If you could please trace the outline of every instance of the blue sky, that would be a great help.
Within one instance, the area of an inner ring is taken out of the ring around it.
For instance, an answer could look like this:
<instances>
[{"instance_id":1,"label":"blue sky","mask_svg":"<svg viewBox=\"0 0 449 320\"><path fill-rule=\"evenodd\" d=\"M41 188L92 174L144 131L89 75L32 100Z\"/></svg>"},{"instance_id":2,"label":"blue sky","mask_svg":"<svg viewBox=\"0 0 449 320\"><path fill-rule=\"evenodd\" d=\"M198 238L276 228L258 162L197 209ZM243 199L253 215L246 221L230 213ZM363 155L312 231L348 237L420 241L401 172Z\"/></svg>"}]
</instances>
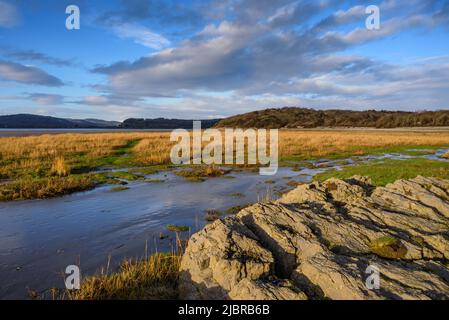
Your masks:
<instances>
[{"instance_id":1,"label":"blue sky","mask_svg":"<svg viewBox=\"0 0 449 320\"><path fill-rule=\"evenodd\" d=\"M28 113L77 118L99 118L113 120L123 120L130 117L213 118L273 107L293 106L318 108L411 110L449 109L449 1L431 0L336 1L332 0L305 1L277 0L191 0L185 1L155 0L0 0L0 114ZM365 8L376 4L381 10L380 30L367 30ZM67 5L77 5L80 10L81 26L80 30L66 30Z\"/></svg>"}]
</instances>

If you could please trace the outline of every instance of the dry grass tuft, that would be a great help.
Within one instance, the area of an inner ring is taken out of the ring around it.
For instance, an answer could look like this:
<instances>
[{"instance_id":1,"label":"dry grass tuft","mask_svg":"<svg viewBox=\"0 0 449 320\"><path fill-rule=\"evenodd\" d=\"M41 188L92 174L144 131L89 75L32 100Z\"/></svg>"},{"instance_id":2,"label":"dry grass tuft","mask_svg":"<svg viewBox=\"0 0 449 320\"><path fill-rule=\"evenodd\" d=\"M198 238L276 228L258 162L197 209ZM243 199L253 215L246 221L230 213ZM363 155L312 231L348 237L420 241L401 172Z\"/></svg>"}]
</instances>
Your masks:
<instances>
[{"instance_id":1,"label":"dry grass tuft","mask_svg":"<svg viewBox=\"0 0 449 320\"><path fill-rule=\"evenodd\" d=\"M74 192L92 189L95 185L93 181L86 177L73 177L55 177L35 179L25 179L5 184L0 184L0 201L35 199L42 199L69 194Z\"/></svg>"},{"instance_id":2,"label":"dry grass tuft","mask_svg":"<svg viewBox=\"0 0 449 320\"><path fill-rule=\"evenodd\" d=\"M68 176L70 173L70 169L68 165L67 165L64 157L62 156L57 156L55 159L51 168L51 173L60 177Z\"/></svg>"},{"instance_id":3,"label":"dry grass tuft","mask_svg":"<svg viewBox=\"0 0 449 320\"><path fill-rule=\"evenodd\" d=\"M176 254L172 253L166 254L159 253L152 256L145 260L137 261L125 260L121 265L119 272L114 273L107 275L92 276L83 280L81 286L80 290L66 293L68 299L77 300L108 300L112 299L117 300L155 300L178 299L178 282L181 254Z\"/></svg>"}]
</instances>

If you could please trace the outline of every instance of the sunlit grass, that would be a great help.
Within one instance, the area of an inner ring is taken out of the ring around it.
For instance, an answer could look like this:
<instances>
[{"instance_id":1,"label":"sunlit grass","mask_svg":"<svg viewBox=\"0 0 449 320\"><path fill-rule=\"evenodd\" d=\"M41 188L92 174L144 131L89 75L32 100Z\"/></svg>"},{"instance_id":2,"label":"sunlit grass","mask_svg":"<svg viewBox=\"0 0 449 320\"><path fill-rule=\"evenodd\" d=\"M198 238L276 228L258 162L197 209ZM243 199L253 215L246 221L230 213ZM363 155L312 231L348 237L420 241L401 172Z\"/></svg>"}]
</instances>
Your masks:
<instances>
[{"instance_id":1,"label":"sunlit grass","mask_svg":"<svg viewBox=\"0 0 449 320\"><path fill-rule=\"evenodd\" d=\"M56 196L89 188L98 183L110 183L119 184L122 177L104 176L91 173L101 168L130 168L129 173L122 173L124 180L133 180L135 176L154 173L160 170L171 169L170 151L174 143L169 140L170 132L136 132L134 133L65 134L7 138L0 138L0 179L4 181L0 185L1 200L8 200ZM397 153L414 153L409 149L433 149L449 146L449 132L397 132L375 131L320 131L280 130L279 135L279 154L282 165L289 165L289 161L298 161L325 158L340 158L384 152ZM218 166L200 166L198 170L192 167L188 170L180 170L179 174L192 181L201 181L205 178L222 175ZM235 166L236 169L253 170L258 168L253 166ZM32 191L48 184L42 192Z\"/></svg>"},{"instance_id":2,"label":"sunlit grass","mask_svg":"<svg viewBox=\"0 0 449 320\"><path fill-rule=\"evenodd\" d=\"M333 170L319 174L314 177L315 180L322 181L326 180L332 177L343 179L349 178L355 175L369 176L375 186L384 186L399 179L407 179L414 178L419 175L447 179L449 179L449 163L444 161L429 160L420 158L415 159L399 160L386 159L381 161L372 161L368 163L344 167L342 171Z\"/></svg>"},{"instance_id":3,"label":"sunlit grass","mask_svg":"<svg viewBox=\"0 0 449 320\"><path fill-rule=\"evenodd\" d=\"M128 260L123 261L118 271L110 274L102 274L85 278L81 284L80 290L72 291L68 291L63 298L74 300L147 300L178 299L178 282L181 254L175 253L160 253L138 261Z\"/></svg>"}]
</instances>

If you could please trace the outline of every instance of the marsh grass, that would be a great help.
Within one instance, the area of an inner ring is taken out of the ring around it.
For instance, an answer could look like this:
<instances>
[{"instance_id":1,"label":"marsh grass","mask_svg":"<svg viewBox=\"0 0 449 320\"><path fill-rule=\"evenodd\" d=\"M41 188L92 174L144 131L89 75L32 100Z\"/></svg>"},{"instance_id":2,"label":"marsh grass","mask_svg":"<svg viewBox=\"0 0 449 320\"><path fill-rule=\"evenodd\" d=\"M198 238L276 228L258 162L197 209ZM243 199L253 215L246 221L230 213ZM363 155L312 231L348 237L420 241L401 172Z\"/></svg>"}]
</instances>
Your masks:
<instances>
[{"instance_id":1,"label":"marsh grass","mask_svg":"<svg viewBox=\"0 0 449 320\"><path fill-rule=\"evenodd\" d=\"M110 274L102 274L85 278L81 284L80 290L74 291L67 291L62 299L80 300L155 300L178 299L178 287L179 269L182 256L181 252L175 253L158 253L153 255L146 259L136 260L127 259L122 262L118 271Z\"/></svg>"},{"instance_id":2,"label":"marsh grass","mask_svg":"<svg viewBox=\"0 0 449 320\"><path fill-rule=\"evenodd\" d=\"M110 189L109 188L109 192L119 192L128 190L131 188L124 186L116 186L118 187L114 187Z\"/></svg>"},{"instance_id":3,"label":"marsh grass","mask_svg":"<svg viewBox=\"0 0 449 320\"><path fill-rule=\"evenodd\" d=\"M220 211L213 209L207 209L206 212L205 216L205 220L209 222L212 222L217 220L220 219L220 218L222 214Z\"/></svg>"},{"instance_id":4,"label":"marsh grass","mask_svg":"<svg viewBox=\"0 0 449 320\"><path fill-rule=\"evenodd\" d=\"M170 141L168 132L136 132L130 133L69 134L31 136L29 137L0 138L0 179L5 180L0 186L1 200L9 200L57 196L89 188L97 183L111 182L118 184L117 177L97 179L93 172L101 168L128 168L137 167L131 173L151 174L160 170L171 169L170 151L174 143ZM449 132L423 132L327 131L280 130L279 135L279 152L281 164L287 166L289 161L299 161L326 158L331 159L386 152L393 153L404 153L412 149L432 149L449 146ZM206 165L206 169L194 170L190 174L183 170L185 178L191 181L202 181L207 177L213 177L222 175L221 169ZM257 170L257 166L251 165L244 166L234 165L235 170ZM40 188L46 183L48 185L43 192L31 191ZM11 192L19 186L24 188L22 192Z\"/></svg>"},{"instance_id":5,"label":"marsh grass","mask_svg":"<svg viewBox=\"0 0 449 320\"><path fill-rule=\"evenodd\" d=\"M89 178L82 176L71 176L69 177L54 177L35 179L23 179L18 181L0 185L0 201L20 200L31 199L40 199L51 198L57 196L61 196L75 192L89 190L95 187L95 183Z\"/></svg>"},{"instance_id":6,"label":"marsh grass","mask_svg":"<svg viewBox=\"0 0 449 320\"><path fill-rule=\"evenodd\" d=\"M234 192L236 193L231 193L230 196L233 197L239 198L244 197L246 196L244 194L239 192Z\"/></svg>"},{"instance_id":7,"label":"marsh grass","mask_svg":"<svg viewBox=\"0 0 449 320\"><path fill-rule=\"evenodd\" d=\"M60 177L68 176L70 173L70 169L66 162L64 157L62 156L57 156L53 162L51 169L51 173Z\"/></svg>"}]
</instances>

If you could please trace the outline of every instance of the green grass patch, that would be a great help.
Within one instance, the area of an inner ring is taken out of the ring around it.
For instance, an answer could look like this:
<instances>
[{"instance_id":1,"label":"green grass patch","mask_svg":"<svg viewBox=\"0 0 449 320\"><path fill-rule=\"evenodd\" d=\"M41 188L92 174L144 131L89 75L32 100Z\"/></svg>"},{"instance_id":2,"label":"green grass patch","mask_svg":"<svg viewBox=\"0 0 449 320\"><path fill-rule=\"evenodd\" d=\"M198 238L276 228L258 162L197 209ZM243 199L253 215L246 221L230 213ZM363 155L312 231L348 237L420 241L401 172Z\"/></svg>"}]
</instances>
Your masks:
<instances>
[{"instance_id":1,"label":"green grass patch","mask_svg":"<svg viewBox=\"0 0 449 320\"><path fill-rule=\"evenodd\" d=\"M216 166L210 165L212 166L206 166L200 165L202 166L196 166L185 170L181 170L175 171L173 173L179 176L183 177L187 180L193 182L201 182L205 180L205 178L210 177L219 177L224 175L228 172Z\"/></svg>"},{"instance_id":2,"label":"green grass patch","mask_svg":"<svg viewBox=\"0 0 449 320\"><path fill-rule=\"evenodd\" d=\"M170 231L178 233L183 232L187 232L191 229L188 226L180 225L171 224L167 226L167 230Z\"/></svg>"},{"instance_id":3,"label":"green grass patch","mask_svg":"<svg viewBox=\"0 0 449 320\"><path fill-rule=\"evenodd\" d=\"M127 182L115 179L116 178L108 177L107 173L96 173L94 174L90 174L90 176L97 184L101 184L120 185L125 185L128 183Z\"/></svg>"},{"instance_id":4,"label":"green grass patch","mask_svg":"<svg viewBox=\"0 0 449 320\"><path fill-rule=\"evenodd\" d=\"M399 179L409 179L414 178L419 175L438 178L449 179L449 163L442 161L415 158L412 159L402 160L396 160L388 159L372 161L368 163L345 167L342 171L333 170L315 175L314 180L323 181L333 177L341 179L346 179L356 175L369 176L375 186L384 186Z\"/></svg>"},{"instance_id":5,"label":"green grass patch","mask_svg":"<svg viewBox=\"0 0 449 320\"><path fill-rule=\"evenodd\" d=\"M359 156L362 155L370 155L368 154L377 155L391 153L414 155L419 155L432 154L431 150L435 151L439 149L448 148L448 145L396 145L394 146L371 147L355 146L347 150L343 151L337 151L329 153L322 157L313 156L309 154L294 155L286 156L280 158L280 162L282 166L288 166L288 162L301 162L305 160L319 160L324 158L332 160L334 159L349 158L355 155Z\"/></svg>"},{"instance_id":6,"label":"green grass patch","mask_svg":"<svg viewBox=\"0 0 449 320\"><path fill-rule=\"evenodd\" d=\"M250 205L251 204L246 204L248 205L239 205L230 207L226 209L226 214L236 214Z\"/></svg>"},{"instance_id":7,"label":"green grass patch","mask_svg":"<svg viewBox=\"0 0 449 320\"><path fill-rule=\"evenodd\" d=\"M121 179L131 181L143 180L144 178L144 176L128 172L122 171L118 171L114 172L110 172L105 175L110 178Z\"/></svg>"},{"instance_id":8,"label":"green grass patch","mask_svg":"<svg viewBox=\"0 0 449 320\"><path fill-rule=\"evenodd\" d=\"M119 192L128 190L131 188L124 186L116 186L118 187L114 187L110 189L109 188L109 192Z\"/></svg>"},{"instance_id":9,"label":"green grass patch","mask_svg":"<svg viewBox=\"0 0 449 320\"><path fill-rule=\"evenodd\" d=\"M136 174L149 175L158 173L162 171L167 171L175 167L172 165L153 165L155 166L151 166L136 168L132 168L128 170L128 172Z\"/></svg>"},{"instance_id":10,"label":"green grass patch","mask_svg":"<svg viewBox=\"0 0 449 320\"><path fill-rule=\"evenodd\" d=\"M91 157L83 153L80 153L69 158L72 165L72 171L75 173L86 173L97 169L103 167L108 167L119 168L132 166L136 157L132 154L132 150L137 144L141 140L137 139L128 141L125 145L115 148L111 154L106 156L100 157Z\"/></svg>"},{"instance_id":11,"label":"green grass patch","mask_svg":"<svg viewBox=\"0 0 449 320\"><path fill-rule=\"evenodd\" d=\"M244 194L239 192L234 192L236 193L231 193L230 195L231 197L235 197L240 198L238 197L242 197L246 196Z\"/></svg>"}]
</instances>

